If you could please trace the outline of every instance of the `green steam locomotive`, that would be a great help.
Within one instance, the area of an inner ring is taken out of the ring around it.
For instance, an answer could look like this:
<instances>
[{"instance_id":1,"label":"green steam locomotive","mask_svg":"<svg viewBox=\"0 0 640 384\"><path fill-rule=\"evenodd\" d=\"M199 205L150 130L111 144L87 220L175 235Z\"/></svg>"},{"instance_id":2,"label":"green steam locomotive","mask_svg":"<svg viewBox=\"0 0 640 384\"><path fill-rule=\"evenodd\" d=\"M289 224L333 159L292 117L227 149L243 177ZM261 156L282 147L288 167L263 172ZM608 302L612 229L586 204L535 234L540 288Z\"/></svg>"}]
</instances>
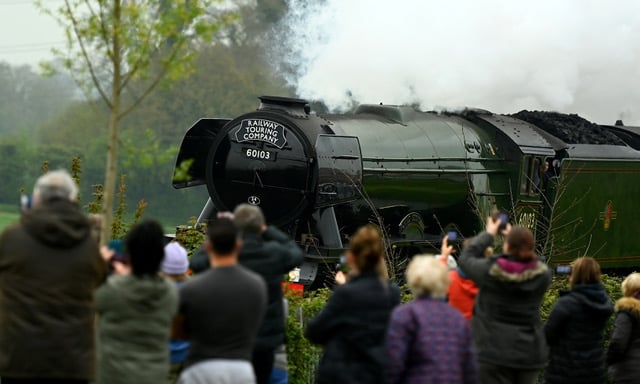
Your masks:
<instances>
[{"instance_id":1,"label":"green steam locomotive","mask_svg":"<svg viewBox=\"0 0 640 384\"><path fill-rule=\"evenodd\" d=\"M355 229L365 223L374 223L383 230L389 243L390 254L402 259L417 252L437 253L443 234L455 230L461 239L481 231L485 217L495 211L507 212L512 223L529 227L536 235L538 250L552 264L566 264L581 254L595 256L605 268L632 267L640 264L640 243L632 242L632 233L640 227L640 217L635 214L637 193L640 189L640 127L594 125L574 115L523 111L514 115L499 115L483 110L468 109L454 113L421 112L409 106L361 105L352 113L322 115L311 112L307 100L262 96L257 110L232 119L202 118L186 132L177 157L173 186L179 188L205 184L210 197L197 220L206 221L218 211L231 210L242 202L262 207L268 221L288 231L306 250L307 258L300 271L299 280L306 285L321 284L323 271L335 264Z\"/></svg>"}]
</instances>

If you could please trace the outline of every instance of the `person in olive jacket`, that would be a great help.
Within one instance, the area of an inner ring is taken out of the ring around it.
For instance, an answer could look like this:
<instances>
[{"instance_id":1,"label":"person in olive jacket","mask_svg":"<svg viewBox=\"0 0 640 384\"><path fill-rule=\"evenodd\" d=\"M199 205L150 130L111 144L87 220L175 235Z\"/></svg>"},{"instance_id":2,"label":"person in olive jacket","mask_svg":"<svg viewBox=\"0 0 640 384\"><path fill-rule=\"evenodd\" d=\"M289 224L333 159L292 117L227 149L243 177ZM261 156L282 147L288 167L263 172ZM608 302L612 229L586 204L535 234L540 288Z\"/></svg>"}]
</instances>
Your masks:
<instances>
[{"instance_id":1,"label":"person in olive jacket","mask_svg":"<svg viewBox=\"0 0 640 384\"><path fill-rule=\"evenodd\" d=\"M486 247L492 246L501 224L500 219L488 217L486 227L486 231L471 239L467 247L463 249L459 258L459 266L467 277L475 282L479 288L479 293L476 299L471 326L477 353L479 380L482 384L521 383L535 383L540 369L547 364L548 352L540 315L540 306L545 292L551 282L551 273L546 264L535 256L533 234L527 228L508 225L501 233L506 236L503 246L504 253L485 258Z\"/></svg>"},{"instance_id":2,"label":"person in olive jacket","mask_svg":"<svg viewBox=\"0 0 640 384\"><path fill-rule=\"evenodd\" d=\"M0 236L0 374L3 384L18 382L42 383L51 380L82 382L88 382L94 379L95 364L94 345L94 290L106 277L107 267L100 255L97 240L92 236L90 223L76 202L77 186L67 171L51 171L37 179L33 194L33 208L25 212L18 223L6 228Z\"/></svg>"},{"instance_id":3,"label":"person in olive jacket","mask_svg":"<svg viewBox=\"0 0 640 384\"><path fill-rule=\"evenodd\" d=\"M349 249L346 254L346 260L352 277L343 285L338 286L321 312L308 323L305 332L307 339L313 343L323 345L324 351L317 373L317 384L358 383L382 383L384 379L383 368L385 353L385 343L386 331L391 312L400 301L399 288L382 276L380 268L384 255L384 247L379 230L371 225L359 229L350 241Z\"/></svg>"},{"instance_id":4,"label":"person in olive jacket","mask_svg":"<svg viewBox=\"0 0 640 384\"><path fill-rule=\"evenodd\" d=\"M621 286L623 297L616 302L615 307L616 313L613 330L611 334L606 359L608 365L611 382L616 384L627 383L638 383L640 379L640 338L640 273L631 273L623 282Z\"/></svg>"},{"instance_id":5,"label":"person in olive jacket","mask_svg":"<svg viewBox=\"0 0 640 384\"><path fill-rule=\"evenodd\" d=\"M115 273L96 291L96 304L98 316L97 329L98 350L97 357L98 367L96 384L148 384L165 383L168 377L170 352L168 344L172 321L178 309L178 295L176 286L172 281L159 275L160 265L164 257L164 248L163 229L157 221L146 220L133 227L128 233L125 239L125 253L127 264L117 261L112 261Z\"/></svg>"},{"instance_id":6,"label":"person in olive jacket","mask_svg":"<svg viewBox=\"0 0 640 384\"><path fill-rule=\"evenodd\" d=\"M559 383L601 384L606 382L606 376L604 341L604 329L608 320L613 312L613 304L602 283L600 267L597 261L590 257L581 257L574 261L570 277L571 291L560 292L560 297L554 306L545 325L546 340L550 348L550 360L545 372L546 383Z\"/></svg>"}]
</instances>

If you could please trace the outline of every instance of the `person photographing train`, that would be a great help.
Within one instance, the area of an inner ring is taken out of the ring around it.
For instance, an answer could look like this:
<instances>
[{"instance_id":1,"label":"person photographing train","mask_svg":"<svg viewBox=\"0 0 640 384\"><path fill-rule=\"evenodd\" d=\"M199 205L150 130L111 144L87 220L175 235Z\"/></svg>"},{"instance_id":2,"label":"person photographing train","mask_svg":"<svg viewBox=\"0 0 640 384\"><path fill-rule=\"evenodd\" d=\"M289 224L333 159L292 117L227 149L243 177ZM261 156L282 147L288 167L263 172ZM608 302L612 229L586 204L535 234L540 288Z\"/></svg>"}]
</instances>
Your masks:
<instances>
[{"instance_id":1,"label":"person photographing train","mask_svg":"<svg viewBox=\"0 0 640 384\"><path fill-rule=\"evenodd\" d=\"M262 276L267 284L268 298L267 310L263 321L258 333L252 357L252 363L255 371L257 384L267 384L273 367L276 349L285 342L285 328L284 313L282 303L283 297L281 285L285 274L301 264L304 258L304 253L292 238L275 227L267 225L262 211L259 207L247 204L239 204L232 214L224 213L226 217L231 218L242 234L243 245L239 254L239 263L243 266Z\"/></svg>"},{"instance_id":2,"label":"person photographing train","mask_svg":"<svg viewBox=\"0 0 640 384\"><path fill-rule=\"evenodd\" d=\"M400 303L400 292L398 287L389 281L381 269L382 261L385 256L385 249L381 233L378 228L370 225L362 227L351 237L348 250L345 255L350 272L346 283L337 286L321 312L308 322L304 336L312 343L324 346L324 352L318 367L316 384L357 383L383 384L384 380L385 343L386 331L390 315L394 307Z\"/></svg>"},{"instance_id":3,"label":"person photographing train","mask_svg":"<svg viewBox=\"0 0 640 384\"><path fill-rule=\"evenodd\" d=\"M471 325L477 352L479 383L503 384L532 384L536 382L539 370L546 365L548 355L547 346L539 311L544 294L551 282L551 270L535 255L533 234L529 229L518 226L512 226L499 217L488 217L484 231L472 239L462 251L458 261L459 266L466 276L478 285L479 293L476 299ZM503 253L486 258L485 251L488 247L493 246L495 238L499 233L504 236Z\"/></svg>"}]
</instances>

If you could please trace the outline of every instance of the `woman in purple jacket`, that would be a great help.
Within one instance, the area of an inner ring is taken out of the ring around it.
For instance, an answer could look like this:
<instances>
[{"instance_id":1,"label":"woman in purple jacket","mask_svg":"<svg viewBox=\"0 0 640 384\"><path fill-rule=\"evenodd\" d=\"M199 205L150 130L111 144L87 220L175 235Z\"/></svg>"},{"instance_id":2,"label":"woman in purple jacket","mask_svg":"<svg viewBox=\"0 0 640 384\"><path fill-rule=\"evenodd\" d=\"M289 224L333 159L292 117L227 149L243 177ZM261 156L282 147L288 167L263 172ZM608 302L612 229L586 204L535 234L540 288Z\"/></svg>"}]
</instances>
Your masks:
<instances>
[{"instance_id":1,"label":"woman in purple jacket","mask_svg":"<svg viewBox=\"0 0 640 384\"><path fill-rule=\"evenodd\" d=\"M391 316L387 337L386 352L386 382L390 384L402 383L441 384L477 383L476 366L469 323L461 313L446 303L444 299L449 283L448 271L444 264L430 256L415 256L407 268L407 281L415 297L413 301L395 308Z\"/></svg>"}]
</instances>

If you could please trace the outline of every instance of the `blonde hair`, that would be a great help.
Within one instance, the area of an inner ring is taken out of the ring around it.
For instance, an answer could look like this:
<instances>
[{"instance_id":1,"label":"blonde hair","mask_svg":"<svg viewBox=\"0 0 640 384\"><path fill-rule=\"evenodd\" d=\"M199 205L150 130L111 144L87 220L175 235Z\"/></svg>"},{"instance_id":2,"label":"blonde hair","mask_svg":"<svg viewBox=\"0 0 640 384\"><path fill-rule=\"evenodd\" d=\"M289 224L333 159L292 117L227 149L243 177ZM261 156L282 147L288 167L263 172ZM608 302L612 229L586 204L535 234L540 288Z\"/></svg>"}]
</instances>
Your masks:
<instances>
[{"instance_id":1,"label":"blonde hair","mask_svg":"<svg viewBox=\"0 0 640 384\"><path fill-rule=\"evenodd\" d=\"M427 295L433 298L445 298L449 283L449 276L447 267L440 261L430 255L415 255L407 267L406 274L407 282L413 294L417 297Z\"/></svg>"},{"instance_id":2,"label":"blonde hair","mask_svg":"<svg viewBox=\"0 0 640 384\"><path fill-rule=\"evenodd\" d=\"M640 273L634 272L625 278L621 285L621 288L623 296L628 297L632 296L636 292L640 291Z\"/></svg>"}]
</instances>

